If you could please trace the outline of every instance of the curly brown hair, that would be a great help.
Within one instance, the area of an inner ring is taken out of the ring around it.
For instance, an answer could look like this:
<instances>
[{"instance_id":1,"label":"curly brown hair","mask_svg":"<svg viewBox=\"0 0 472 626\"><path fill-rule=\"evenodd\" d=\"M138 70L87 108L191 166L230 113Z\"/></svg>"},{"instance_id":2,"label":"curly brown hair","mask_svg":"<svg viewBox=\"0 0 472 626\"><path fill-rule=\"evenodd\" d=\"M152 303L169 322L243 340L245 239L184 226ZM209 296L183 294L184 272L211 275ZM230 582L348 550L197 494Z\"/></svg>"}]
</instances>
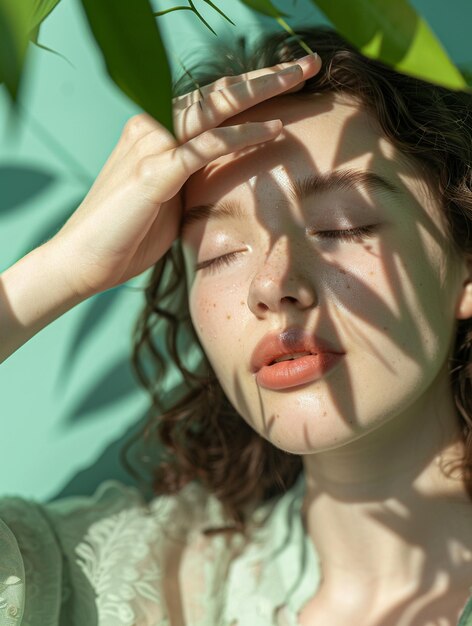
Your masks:
<instances>
[{"instance_id":1,"label":"curly brown hair","mask_svg":"<svg viewBox=\"0 0 472 626\"><path fill-rule=\"evenodd\" d=\"M134 327L132 363L139 380L151 395L151 408L145 426L127 442L121 456L129 472L137 476L123 454L136 439L149 446L160 458L149 455L140 458L151 467L153 494L176 494L190 481L196 481L219 499L229 520L234 521L233 530L245 532L249 509L285 492L294 484L303 468L301 457L278 449L251 428L228 401L195 333L188 309L186 276L180 239L176 239L164 257L156 263L145 290L146 304ZM235 75L299 58L301 54L300 38L320 55L323 63L320 72L307 81L295 97L324 92L344 92L358 99L377 120L384 135L405 155L412 158L430 177L444 210L442 217L449 232L450 252L455 255L472 254L472 131L470 122L472 95L467 92L457 92L399 73L381 62L367 58L329 27L298 28L294 36L285 32L265 33L247 53L243 37L233 46L217 44L173 85L174 96L182 95L224 76ZM454 399L465 445L465 457L459 461L460 475L472 500L472 320L457 320L455 345L449 368ZM165 384L174 367L184 377L181 386ZM197 367L182 362L183 355L190 358L195 347L200 351L200 362ZM145 373L145 354L151 357L152 374ZM171 389L167 398L163 393L166 387Z\"/></svg>"}]
</instances>

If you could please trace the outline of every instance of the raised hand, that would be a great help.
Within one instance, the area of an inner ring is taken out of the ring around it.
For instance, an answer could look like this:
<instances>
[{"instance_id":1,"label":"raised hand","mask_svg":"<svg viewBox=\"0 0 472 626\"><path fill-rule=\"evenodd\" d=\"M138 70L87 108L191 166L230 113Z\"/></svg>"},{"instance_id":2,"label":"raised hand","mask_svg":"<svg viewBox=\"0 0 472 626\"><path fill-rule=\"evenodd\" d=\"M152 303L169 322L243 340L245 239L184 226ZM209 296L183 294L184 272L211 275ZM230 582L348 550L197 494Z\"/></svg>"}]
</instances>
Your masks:
<instances>
[{"instance_id":1,"label":"raised hand","mask_svg":"<svg viewBox=\"0 0 472 626\"><path fill-rule=\"evenodd\" d=\"M300 89L304 80L319 71L321 63L318 57L254 71L234 77L224 77L202 88L203 101L197 91L173 99L174 122L177 138L158 122L145 113L134 116L127 123L118 142L84 200L57 234L45 244L50 255L61 265L67 282L78 296L85 298L123 283L147 270L165 254L178 235L182 209L181 188L191 175L215 159L250 146L274 139L281 131L282 123L256 122L231 126L217 127L225 120L269 98Z\"/></svg>"}]
</instances>

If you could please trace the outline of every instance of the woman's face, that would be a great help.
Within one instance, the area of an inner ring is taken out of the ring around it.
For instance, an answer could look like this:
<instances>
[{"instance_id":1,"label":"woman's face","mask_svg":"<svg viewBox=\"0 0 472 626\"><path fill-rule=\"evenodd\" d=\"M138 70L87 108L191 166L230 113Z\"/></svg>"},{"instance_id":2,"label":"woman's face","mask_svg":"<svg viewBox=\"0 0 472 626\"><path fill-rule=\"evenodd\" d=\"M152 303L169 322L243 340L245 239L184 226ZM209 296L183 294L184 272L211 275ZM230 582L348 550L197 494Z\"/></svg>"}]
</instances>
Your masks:
<instances>
[{"instance_id":1,"label":"woman's face","mask_svg":"<svg viewBox=\"0 0 472 626\"><path fill-rule=\"evenodd\" d=\"M194 174L186 184L184 212L195 206L220 203L237 203L242 214L190 222L181 233L189 288L189 310L197 335L228 399L252 428L276 446L291 453L304 454L339 447L376 428L398 414L404 414L426 398L438 376L443 376L455 335L455 309L462 282L460 273L446 254L447 236L440 212L424 177L408 165L392 144L380 135L373 121L360 105L343 95L325 94L308 97L280 96L264 102L228 120L222 125L281 118L285 128L276 140L219 159ZM327 340L345 354L330 371L311 382L279 390L259 386L250 366L254 346L268 333L296 326ZM385 186L322 187L298 202L289 191L292 185L313 174L327 177L346 170L375 173L386 181ZM319 231L343 230L373 225L371 236L352 240L325 238ZM235 252L234 257L221 265L195 271L196 264Z\"/></svg>"}]
</instances>

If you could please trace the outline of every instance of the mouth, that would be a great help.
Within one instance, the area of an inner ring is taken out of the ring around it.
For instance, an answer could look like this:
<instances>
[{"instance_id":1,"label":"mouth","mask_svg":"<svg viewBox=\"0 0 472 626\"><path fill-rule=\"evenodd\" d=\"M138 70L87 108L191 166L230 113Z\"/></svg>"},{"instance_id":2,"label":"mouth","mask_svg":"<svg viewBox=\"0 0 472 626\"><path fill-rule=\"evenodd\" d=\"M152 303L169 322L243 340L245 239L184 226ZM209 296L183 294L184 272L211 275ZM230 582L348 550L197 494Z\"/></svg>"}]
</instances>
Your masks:
<instances>
[{"instance_id":1,"label":"mouth","mask_svg":"<svg viewBox=\"0 0 472 626\"><path fill-rule=\"evenodd\" d=\"M313 334L301 327L292 327L281 331L273 331L268 333L258 342L253 351L250 363L250 371L255 374L264 367L274 367L279 363L286 361L293 361L297 362L301 359L311 357L319 357L324 354L344 354L344 351L340 349L334 344L320 336Z\"/></svg>"},{"instance_id":2,"label":"mouth","mask_svg":"<svg viewBox=\"0 0 472 626\"><path fill-rule=\"evenodd\" d=\"M344 355L327 352L319 353L305 353L299 356L294 355L283 358L277 359L270 363L261 367L256 374L256 382L261 387L274 390L280 390L295 387L316 381L320 379L340 361Z\"/></svg>"},{"instance_id":3,"label":"mouth","mask_svg":"<svg viewBox=\"0 0 472 626\"><path fill-rule=\"evenodd\" d=\"M298 359L298 358L303 356L312 355L316 356L319 353L305 352L300 352L298 353L282 355L279 357L266 364L266 366L271 366L277 363L279 363L285 361L289 361Z\"/></svg>"}]
</instances>

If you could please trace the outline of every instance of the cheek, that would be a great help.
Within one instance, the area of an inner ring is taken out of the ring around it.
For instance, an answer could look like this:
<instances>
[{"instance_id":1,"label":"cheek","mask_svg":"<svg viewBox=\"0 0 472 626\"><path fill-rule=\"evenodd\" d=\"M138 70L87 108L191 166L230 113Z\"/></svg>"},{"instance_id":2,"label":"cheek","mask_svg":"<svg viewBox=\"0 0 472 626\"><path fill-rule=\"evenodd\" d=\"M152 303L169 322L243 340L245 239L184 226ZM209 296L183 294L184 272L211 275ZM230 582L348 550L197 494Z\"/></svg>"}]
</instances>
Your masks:
<instances>
[{"instance_id":1,"label":"cheek","mask_svg":"<svg viewBox=\"0 0 472 626\"><path fill-rule=\"evenodd\" d=\"M221 301L219 302L216 293L211 294L210 290L193 289L190 298L190 311L192 320L196 329L200 336L208 337L210 332L213 332L216 327L216 322L221 316Z\"/></svg>"},{"instance_id":2,"label":"cheek","mask_svg":"<svg viewBox=\"0 0 472 626\"><path fill-rule=\"evenodd\" d=\"M235 373L245 356L245 352L243 344L244 327L247 322L247 303L238 289L234 287L230 290L217 280L209 280L197 285L197 280L190 294L189 303L189 309L194 328L207 359L226 394L231 398L231 389Z\"/></svg>"},{"instance_id":3,"label":"cheek","mask_svg":"<svg viewBox=\"0 0 472 626\"><path fill-rule=\"evenodd\" d=\"M229 287L226 281L222 283L217 279L199 281L197 276L189 293L189 309L192 321L196 332L202 345L208 353L209 357L223 347L228 344L229 338L234 338L235 332L235 324L242 324L246 305L246 301L241 297L241 286L233 285Z\"/></svg>"}]
</instances>

